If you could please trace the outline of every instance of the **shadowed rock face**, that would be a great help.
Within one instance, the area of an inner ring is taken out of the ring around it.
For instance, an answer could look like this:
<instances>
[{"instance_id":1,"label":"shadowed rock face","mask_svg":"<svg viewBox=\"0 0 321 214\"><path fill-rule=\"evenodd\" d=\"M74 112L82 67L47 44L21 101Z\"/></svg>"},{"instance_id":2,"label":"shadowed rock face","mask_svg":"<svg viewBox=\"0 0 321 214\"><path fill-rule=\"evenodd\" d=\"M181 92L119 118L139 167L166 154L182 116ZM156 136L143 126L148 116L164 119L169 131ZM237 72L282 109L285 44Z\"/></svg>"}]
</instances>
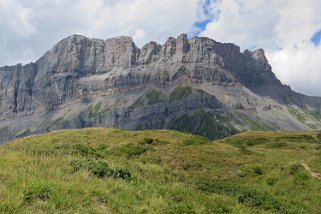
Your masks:
<instances>
[{"instance_id":1,"label":"shadowed rock face","mask_svg":"<svg viewBox=\"0 0 321 214\"><path fill-rule=\"evenodd\" d=\"M240 52L240 48L233 44L223 44L208 38L195 37L190 40L184 33L176 38L170 37L163 46L151 41L139 49L130 37L118 37L105 40L91 39L77 35L73 35L61 41L33 64L0 67L0 138L2 142L12 138L64 128L79 128L91 126L119 127L131 129L156 129L168 128L188 131L214 138L221 137L240 131L249 129L260 130L291 129L296 130L317 129L321 128L320 113L321 99L298 94L282 84L274 75L262 49Z\"/></svg>"}]
</instances>

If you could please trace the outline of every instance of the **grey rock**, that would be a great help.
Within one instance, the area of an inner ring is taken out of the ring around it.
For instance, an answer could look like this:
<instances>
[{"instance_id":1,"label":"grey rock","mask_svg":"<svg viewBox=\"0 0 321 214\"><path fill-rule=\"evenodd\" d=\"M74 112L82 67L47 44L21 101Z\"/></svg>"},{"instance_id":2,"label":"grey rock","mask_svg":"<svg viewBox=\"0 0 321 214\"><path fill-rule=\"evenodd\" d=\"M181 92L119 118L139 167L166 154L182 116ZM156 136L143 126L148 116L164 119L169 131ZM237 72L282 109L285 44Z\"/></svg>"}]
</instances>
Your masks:
<instances>
[{"instance_id":1,"label":"grey rock","mask_svg":"<svg viewBox=\"0 0 321 214\"><path fill-rule=\"evenodd\" d=\"M103 127L118 127L130 129L159 129L168 128L188 131L214 138L223 137L243 130L275 130L279 129L300 130L321 129L321 98L308 96L292 91L290 87L282 84L275 76L262 49L241 52L238 46L228 43L220 43L208 38L198 37L188 39L186 33L175 38L171 37L162 45L151 41L139 49L130 37L118 37L105 40L91 39L76 34L62 40L35 62L26 65L6 66L0 68L0 141L2 142L15 138L60 129L98 126Z\"/></svg>"},{"instance_id":2,"label":"grey rock","mask_svg":"<svg viewBox=\"0 0 321 214\"><path fill-rule=\"evenodd\" d=\"M142 47L141 54L139 58L138 63L142 65L147 64L148 64L155 61L159 58L159 54L160 52L161 46L159 45L155 42L152 41Z\"/></svg>"}]
</instances>

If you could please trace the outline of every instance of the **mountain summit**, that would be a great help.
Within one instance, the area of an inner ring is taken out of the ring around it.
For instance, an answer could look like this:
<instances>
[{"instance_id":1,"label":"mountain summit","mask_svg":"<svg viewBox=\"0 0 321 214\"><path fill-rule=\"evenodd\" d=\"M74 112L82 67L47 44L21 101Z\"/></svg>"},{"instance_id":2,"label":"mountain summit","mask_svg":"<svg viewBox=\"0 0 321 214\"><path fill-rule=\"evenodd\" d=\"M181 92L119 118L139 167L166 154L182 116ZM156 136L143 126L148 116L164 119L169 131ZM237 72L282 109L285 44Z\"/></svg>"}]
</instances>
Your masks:
<instances>
[{"instance_id":1,"label":"mountain summit","mask_svg":"<svg viewBox=\"0 0 321 214\"><path fill-rule=\"evenodd\" d=\"M321 98L306 96L295 92L280 82L274 74L262 49L241 52L238 46L228 43L220 43L208 38L198 37L188 39L186 33L175 38L171 37L162 45L152 41L140 48L136 46L131 37L117 37L105 40L91 39L76 34L62 40L35 62L26 65L6 66L0 68L0 142L4 142L9 139L59 129L100 126L105 127L118 127L128 129L173 129L187 131L213 138L220 138L243 130L308 130L321 128Z\"/></svg>"}]
</instances>

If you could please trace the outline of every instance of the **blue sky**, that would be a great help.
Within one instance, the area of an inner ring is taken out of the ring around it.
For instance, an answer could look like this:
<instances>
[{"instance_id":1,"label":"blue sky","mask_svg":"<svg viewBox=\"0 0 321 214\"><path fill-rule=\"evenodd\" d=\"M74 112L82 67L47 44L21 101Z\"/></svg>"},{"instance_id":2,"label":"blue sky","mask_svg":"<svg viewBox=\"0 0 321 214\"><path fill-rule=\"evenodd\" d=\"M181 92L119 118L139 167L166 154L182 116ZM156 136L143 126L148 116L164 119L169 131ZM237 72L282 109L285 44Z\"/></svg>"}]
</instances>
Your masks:
<instances>
[{"instance_id":1,"label":"blue sky","mask_svg":"<svg viewBox=\"0 0 321 214\"><path fill-rule=\"evenodd\" d=\"M201 4L201 12L204 17L204 19L199 21L195 22L195 27L199 30L197 34L205 30L206 27L208 23L212 22L214 19L214 14L212 13L210 8L214 1L215 0L203 0L205 1L201 1L200 6Z\"/></svg>"},{"instance_id":2,"label":"blue sky","mask_svg":"<svg viewBox=\"0 0 321 214\"><path fill-rule=\"evenodd\" d=\"M72 34L80 34L88 37L105 39L110 37L122 35L132 36L136 44L140 47L151 40L164 43L168 37L188 33L190 37L196 35L209 37L221 42L235 43L240 46L242 50L248 49L263 48L273 69L279 79L296 90L308 94L321 96L321 48L320 44L321 30L321 0L315 0L215 0L87 0L0 0L0 66L35 61L47 50L60 40Z\"/></svg>"},{"instance_id":3,"label":"blue sky","mask_svg":"<svg viewBox=\"0 0 321 214\"><path fill-rule=\"evenodd\" d=\"M314 34L311 38L311 42L315 45L319 45L320 44L321 36L321 30L320 30L315 33Z\"/></svg>"}]
</instances>

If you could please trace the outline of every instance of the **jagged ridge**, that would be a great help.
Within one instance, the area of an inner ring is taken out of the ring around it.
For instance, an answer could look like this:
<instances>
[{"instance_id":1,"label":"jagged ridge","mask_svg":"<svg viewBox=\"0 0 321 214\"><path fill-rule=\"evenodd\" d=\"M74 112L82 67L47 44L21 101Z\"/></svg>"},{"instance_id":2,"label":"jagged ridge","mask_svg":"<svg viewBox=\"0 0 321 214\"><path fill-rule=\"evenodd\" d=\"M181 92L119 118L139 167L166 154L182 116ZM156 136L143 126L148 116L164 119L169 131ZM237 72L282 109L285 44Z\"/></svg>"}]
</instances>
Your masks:
<instances>
[{"instance_id":1,"label":"jagged ridge","mask_svg":"<svg viewBox=\"0 0 321 214\"><path fill-rule=\"evenodd\" d=\"M185 130L215 138L225 136L238 131L250 129L318 129L321 125L319 113L321 104L320 98L305 96L292 91L288 86L283 85L274 75L262 49L240 52L240 48L233 44L223 44L208 38L195 37L188 39L185 33L176 38L170 37L163 46L151 41L139 49L130 37L118 37L105 40L91 39L77 35L73 35L61 41L34 63L25 65L7 66L0 68L0 108L1 122L0 137L5 139L62 128L78 128L90 126L109 126L133 129L170 128ZM176 99L172 99L172 93L179 93ZM193 125L187 122L193 120Z\"/></svg>"}]
</instances>

